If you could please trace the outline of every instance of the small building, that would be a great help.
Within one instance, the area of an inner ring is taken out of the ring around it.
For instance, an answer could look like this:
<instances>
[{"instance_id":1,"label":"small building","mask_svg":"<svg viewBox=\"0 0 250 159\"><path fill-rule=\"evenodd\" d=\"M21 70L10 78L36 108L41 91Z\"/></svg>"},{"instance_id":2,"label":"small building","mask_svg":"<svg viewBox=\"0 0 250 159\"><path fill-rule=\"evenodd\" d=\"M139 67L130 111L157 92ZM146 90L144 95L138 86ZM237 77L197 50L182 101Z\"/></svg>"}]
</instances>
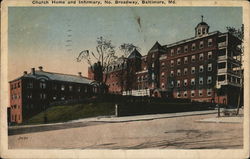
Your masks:
<instances>
[{"instance_id":1,"label":"small building","mask_svg":"<svg viewBox=\"0 0 250 159\"><path fill-rule=\"evenodd\" d=\"M99 92L99 88L95 81L82 76L80 71L78 75L73 75L50 72L45 72L41 66L38 71L34 69L36 68L32 68L30 73L25 72L22 76L11 81L9 81L10 89L10 121L16 123L20 123L45 110L54 103L62 103L72 101L76 102L92 96Z\"/></svg>"}]
</instances>

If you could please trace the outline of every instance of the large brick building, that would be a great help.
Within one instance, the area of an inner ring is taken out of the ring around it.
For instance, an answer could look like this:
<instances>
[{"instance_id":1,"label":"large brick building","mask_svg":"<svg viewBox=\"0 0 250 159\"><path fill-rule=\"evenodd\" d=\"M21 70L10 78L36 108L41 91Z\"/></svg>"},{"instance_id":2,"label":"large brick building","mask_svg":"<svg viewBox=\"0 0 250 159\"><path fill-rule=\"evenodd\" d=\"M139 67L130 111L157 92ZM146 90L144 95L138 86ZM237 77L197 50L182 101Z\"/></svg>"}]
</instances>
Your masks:
<instances>
[{"instance_id":1,"label":"large brick building","mask_svg":"<svg viewBox=\"0 0 250 159\"><path fill-rule=\"evenodd\" d=\"M9 82L10 88L10 122L21 123L27 119L40 112L43 111L53 103L79 101L94 94L98 92L98 87L94 81L82 76L80 72L78 75L72 75L64 74L49 72L44 71L42 67L39 67L39 70L35 70L35 68L32 68L30 73L24 70L24 75Z\"/></svg>"},{"instance_id":2,"label":"large brick building","mask_svg":"<svg viewBox=\"0 0 250 159\"><path fill-rule=\"evenodd\" d=\"M233 105L237 104L240 95L242 91L242 79L241 56L241 51L240 49L242 41L228 32L224 33L218 32L220 31L209 32L209 25L202 20L195 28L195 36L187 39L170 44L162 45L156 42L144 57L135 49L123 63L119 62L111 66L107 72L108 76L106 83L109 87L109 92L113 93L130 94L140 96L148 95L158 97L188 98L192 100L206 102L213 102ZM90 71L88 75L93 75Z\"/></svg>"}]
</instances>

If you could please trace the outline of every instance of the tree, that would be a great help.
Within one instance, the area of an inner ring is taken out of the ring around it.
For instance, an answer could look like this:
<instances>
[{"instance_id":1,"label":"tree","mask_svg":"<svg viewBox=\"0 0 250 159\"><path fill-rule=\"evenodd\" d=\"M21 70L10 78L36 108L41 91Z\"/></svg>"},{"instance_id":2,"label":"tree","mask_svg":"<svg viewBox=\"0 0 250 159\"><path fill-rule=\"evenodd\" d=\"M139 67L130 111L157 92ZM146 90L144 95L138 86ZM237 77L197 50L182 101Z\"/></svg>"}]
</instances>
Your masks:
<instances>
[{"instance_id":1,"label":"tree","mask_svg":"<svg viewBox=\"0 0 250 159\"><path fill-rule=\"evenodd\" d=\"M108 68L117 58L116 54L115 53L115 48L112 44L111 40L108 40L102 37L102 36L97 38L97 42L96 51L94 52L87 50L81 51L78 56L77 58L77 62L85 61L89 65L92 72L94 72L94 64L99 64L100 70L98 73L101 78L97 81L100 82L106 83L107 79L107 73L105 73L108 69Z\"/></svg>"},{"instance_id":2,"label":"tree","mask_svg":"<svg viewBox=\"0 0 250 159\"><path fill-rule=\"evenodd\" d=\"M130 67L130 64L128 60L128 55L129 57L130 53L136 49L140 49L140 48L131 43L124 43L118 48L122 51L123 55L120 58L120 60L123 62L121 63L122 67L121 70L119 74L119 82L121 86L121 95L123 92L125 87L125 91L127 91L132 87L130 83L131 79L135 78L134 77L133 71L133 67Z\"/></svg>"}]
</instances>

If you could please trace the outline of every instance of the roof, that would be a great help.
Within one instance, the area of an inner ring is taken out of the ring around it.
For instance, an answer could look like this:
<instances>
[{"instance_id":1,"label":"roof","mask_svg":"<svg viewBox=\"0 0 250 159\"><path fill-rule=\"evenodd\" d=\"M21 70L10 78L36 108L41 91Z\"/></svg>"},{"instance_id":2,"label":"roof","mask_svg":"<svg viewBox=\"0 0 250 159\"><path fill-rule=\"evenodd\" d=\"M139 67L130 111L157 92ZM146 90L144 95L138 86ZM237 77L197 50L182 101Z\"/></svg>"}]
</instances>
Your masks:
<instances>
[{"instance_id":1,"label":"roof","mask_svg":"<svg viewBox=\"0 0 250 159\"><path fill-rule=\"evenodd\" d=\"M129 59L134 58L141 58L142 56L137 50L136 48L135 48L132 53L128 56Z\"/></svg>"},{"instance_id":2,"label":"roof","mask_svg":"<svg viewBox=\"0 0 250 159\"><path fill-rule=\"evenodd\" d=\"M74 75L65 74L49 72L41 71L37 71L36 69L34 76L32 73L26 74L18 78L11 81L10 82L23 78L29 78L40 79L44 79L58 81L70 82L77 83L85 84L89 84L95 81L88 79L85 77Z\"/></svg>"},{"instance_id":3,"label":"roof","mask_svg":"<svg viewBox=\"0 0 250 159\"><path fill-rule=\"evenodd\" d=\"M167 48L170 47L181 44L189 42L194 40L201 39L205 37L211 36L217 34L222 34L218 31L216 31L208 33L206 36L196 37L197 36L193 37L179 41L177 41L177 42L165 45L163 47Z\"/></svg>"},{"instance_id":4,"label":"roof","mask_svg":"<svg viewBox=\"0 0 250 159\"><path fill-rule=\"evenodd\" d=\"M160 51L160 50L164 50L164 48L160 45L158 41L156 41L156 42L153 46L149 51L149 52Z\"/></svg>"},{"instance_id":5,"label":"roof","mask_svg":"<svg viewBox=\"0 0 250 159\"><path fill-rule=\"evenodd\" d=\"M203 22L200 22L197 26L203 25L207 25L208 27L208 24L207 23L202 21Z\"/></svg>"}]
</instances>

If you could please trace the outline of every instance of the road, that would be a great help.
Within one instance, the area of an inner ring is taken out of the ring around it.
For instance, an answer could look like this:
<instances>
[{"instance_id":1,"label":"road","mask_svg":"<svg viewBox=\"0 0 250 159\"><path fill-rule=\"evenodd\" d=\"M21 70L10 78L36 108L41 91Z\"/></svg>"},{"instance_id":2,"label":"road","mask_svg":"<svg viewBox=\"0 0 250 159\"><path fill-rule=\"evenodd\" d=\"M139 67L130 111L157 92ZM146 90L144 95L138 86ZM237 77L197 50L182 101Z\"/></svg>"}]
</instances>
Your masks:
<instances>
[{"instance_id":1,"label":"road","mask_svg":"<svg viewBox=\"0 0 250 159\"><path fill-rule=\"evenodd\" d=\"M52 124L46 127L40 127L39 129L31 128L29 133L22 131L10 134L9 139L9 149L15 149L23 148L42 149L104 149L141 149L154 148L161 149L165 148L174 149L214 149L218 148L220 149L243 148L243 124L240 122L228 122L224 123L214 122L201 122L207 119L216 118L216 114L208 114L204 115L195 115L179 116L163 118L158 118L146 120L111 121L91 120L86 120L62 124Z\"/></svg>"}]
</instances>

